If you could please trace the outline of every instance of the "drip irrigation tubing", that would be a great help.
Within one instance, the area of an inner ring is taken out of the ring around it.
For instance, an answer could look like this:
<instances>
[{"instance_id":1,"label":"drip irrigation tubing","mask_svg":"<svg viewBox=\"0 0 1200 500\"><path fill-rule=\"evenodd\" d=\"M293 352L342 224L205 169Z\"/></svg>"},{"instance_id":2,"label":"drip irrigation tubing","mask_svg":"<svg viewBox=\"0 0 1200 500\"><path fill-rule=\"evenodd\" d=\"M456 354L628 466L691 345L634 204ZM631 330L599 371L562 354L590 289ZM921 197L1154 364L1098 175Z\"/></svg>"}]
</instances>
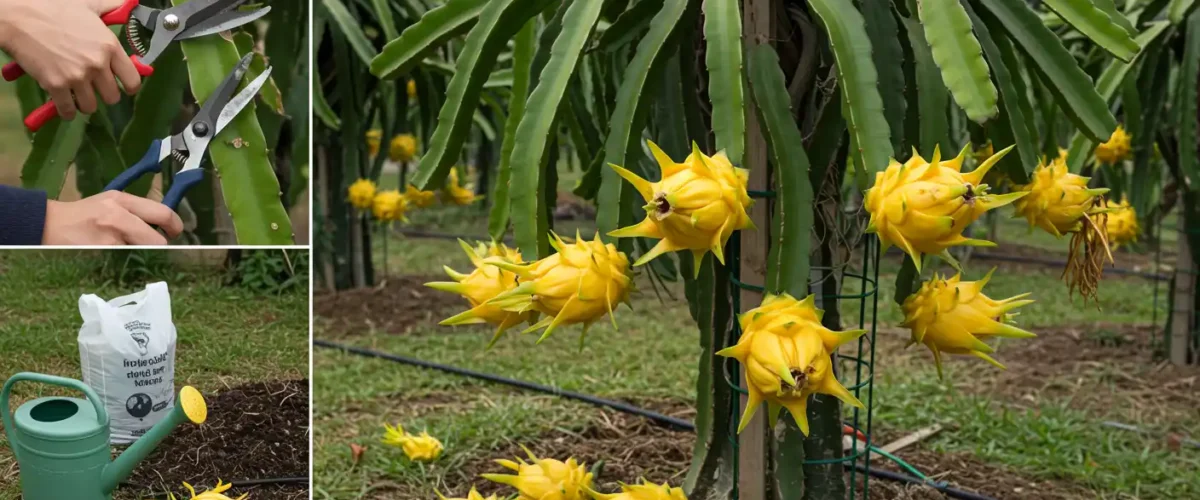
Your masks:
<instances>
[{"instance_id":1,"label":"drip irrigation tubing","mask_svg":"<svg viewBox=\"0 0 1200 500\"><path fill-rule=\"evenodd\" d=\"M510 378L373 350L340 344L319 339L313 339L313 346L323 347L361 356L381 359L488 381L584 402L594 405L613 409L625 413L642 417L681 431L695 432L695 427L691 422L617 401ZM952 498L967 500L996 500L990 497L950 487L944 482L937 482L927 479L879 469L871 469L855 464L843 464L847 467L877 477L894 481L928 486ZM910 465L895 457L890 457L903 467L914 470Z\"/></svg>"},{"instance_id":2,"label":"drip irrigation tubing","mask_svg":"<svg viewBox=\"0 0 1200 500\"><path fill-rule=\"evenodd\" d=\"M1068 263L1064 260L1007 255L985 252L975 251L971 253L971 259L1042 265L1061 269ZM491 237L481 237L469 235L433 232L407 229L394 230L398 234L408 237L434 239L474 241L488 241ZM1171 278L1166 275L1138 271L1124 268L1108 267L1103 272L1115 275L1132 276L1154 281L1167 281ZM884 253L894 256L902 252L895 247ZM504 241L507 245L512 243L511 237L506 236Z\"/></svg>"}]
</instances>

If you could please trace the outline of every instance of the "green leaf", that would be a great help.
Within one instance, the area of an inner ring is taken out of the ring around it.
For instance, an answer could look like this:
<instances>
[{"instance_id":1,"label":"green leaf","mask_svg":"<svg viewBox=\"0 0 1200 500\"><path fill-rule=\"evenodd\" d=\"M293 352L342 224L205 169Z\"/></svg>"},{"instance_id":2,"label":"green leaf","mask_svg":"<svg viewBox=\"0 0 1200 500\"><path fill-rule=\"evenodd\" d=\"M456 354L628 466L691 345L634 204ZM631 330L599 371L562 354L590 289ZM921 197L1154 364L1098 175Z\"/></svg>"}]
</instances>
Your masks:
<instances>
[{"instance_id":1,"label":"green leaf","mask_svg":"<svg viewBox=\"0 0 1200 500\"><path fill-rule=\"evenodd\" d=\"M107 116L106 106L101 102L95 115L88 121L85 131L85 140L79 149L75 159L76 173L76 186L82 197L89 197L101 192L108 182L122 173L129 165L124 161Z\"/></svg>"},{"instance_id":2,"label":"green leaf","mask_svg":"<svg viewBox=\"0 0 1200 500\"><path fill-rule=\"evenodd\" d=\"M1116 60L1110 61L1100 75L1095 85L1096 90L1105 102L1112 102L1117 90L1126 79L1129 71L1137 61L1140 54L1134 60L1127 62ZM1079 132L1075 132L1068 149L1067 163L1070 171L1074 173L1079 173L1090 157L1090 153L1097 143ZM1171 24L1165 21L1152 23L1138 36L1137 43L1141 46L1145 47L1154 42Z\"/></svg>"},{"instance_id":3,"label":"green leaf","mask_svg":"<svg viewBox=\"0 0 1200 500\"><path fill-rule=\"evenodd\" d=\"M562 23L562 30L554 42L549 59L538 76L539 81L530 95L526 109L517 130L512 157L512 175L510 183L511 206L515 239L527 261L532 261L549 253L547 235L539 232L537 222L545 217L544 210L539 209L542 193L538 191L540 171L546 152L546 146L558 108L585 44L598 18L603 0L575 0L565 13ZM553 185L545 189L556 189Z\"/></svg>"},{"instance_id":4,"label":"green leaf","mask_svg":"<svg viewBox=\"0 0 1200 500\"><path fill-rule=\"evenodd\" d=\"M330 106L325 96L323 87L319 78L315 75L310 80L310 91L313 97L313 113L326 127L336 131L341 129L341 124L340 119ZM313 39L313 47L320 47L323 38L325 25L324 20L318 16L314 16ZM312 56L315 57L316 51L314 50Z\"/></svg>"},{"instance_id":5,"label":"green leaf","mask_svg":"<svg viewBox=\"0 0 1200 500\"><path fill-rule=\"evenodd\" d=\"M1102 97L1097 93L1089 77L1079 66L1054 33L1044 26L1036 14L1021 0L978 0L985 8L977 12L993 31L1003 29L1033 62L1036 69L1045 76L1044 80L1061 108L1086 135L1094 140L1107 139L1116 127L1116 121Z\"/></svg>"},{"instance_id":6,"label":"green leaf","mask_svg":"<svg viewBox=\"0 0 1200 500\"><path fill-rule=\"evenodd\" d=\"M1137 36L1138 32L1131 21L1123 14L1119 11L1113 0L1093 0L1093 4L1107 15L1111 19L1127 32L1129 36ZM1142 48L1146 45L1140 45Z\"/></svg>"},{"instance_id":7,"label":"green leaf","mask_svg":"<svg viewBox=\"0 0 1200 500\"><path fill-rule=\"evenodd\" d=\"M477 22L470 32L456 62L455 73L444 93L445 99L437 118L437 125L414 175L413 183L420 189L439 187L450 169L458 159L459 153L471 130L471 119L486 81L496 63L496 58L506 47L506 43L525 25L526 21L535 16L548 4L547 0L491 0L480 14ZM533 164L540 165L540 159Z\"/></svg>"},{"instance_id":8,"label":"green leaf","mask_svg":"<svg viewBox=\"0 0 1200 500\"><path fill-rule=\"evenodd\" d=\"M372 74L382 79L393 79L408 72L409 69L451 39L467 31L474 25L487 4L488 0L451 0L428 12L415 23L404 30L399 37L386 44L381 52L370 64Z\"/></svg>"},{"instance_id":9,"label":"green leaf","mask_svg":"<svg viewBox=\"0 0 1200 500\"><path fill-rule=\"evenodd\" d=\"M394 19L390 0L372 0L372 6L376 16L376 19L383 30L385 39L389 41L397 39L399 36Z\"/></svg>"},{"instance_id":10,"label":"green leaf","mask_svg":"<svg viewBox=\"0 0 1200 500\"><path fill-rule=\"evenodd\" d=\"M924 38L924 30L916 20L908 18L901 18L910 41L910 46L913 53L919 128L917 145L920 154L927 157L932 154L935 147L949 146L949 132L946 112L949 99L949 94L942 80L941 75L934 61L928 44Z\"/></svg>"},{"instance_id":11,"label":"green leaf","mask_svg":"<svg viewBox=\"0 0 1200 500\"><path fill-rule=\"evenodd\" d=\"M1108 14L1093 4L1093 0L1045 0L1044 3L1075 28L1117 58L1129 62L1138 52L1141 46L1132 39L1133 35L1120 25Z\"/></svg>"},{"instance_id":12,"label":"green leaf","mask_svg":"<svg viewBox=\"0 0 1200 500\"><path fill-rule=\"evenodd\" d=\"M1168 18L1171 24L1178 24L1182 22L1195 3L1195 0L1170 0L1168 7Z\"/></svg>"},{"instance_id":13,"label":"green leaf","mask_svg":"<svg viewBox=\"0 0 1200 500\"><path fill-rule=\"evenodd\" d=\"M771 254L775 257L768 261L767 278L775 283L772 292L786 292L798 297L808 295L810 238L813 222L814 191L809 179L809 160L803 148L803 138L790 113L790 98L776 52L769 45L763 44L751 49L748 60L748 75L751 91L767 140L776 174L776 218L781 229L772 235Z\"/></svg>"},{"instance_id":14,"label":"green leaf","mask_svg":"<svg viewBox=\"0 0 1200 500\"><path fill-rule=\"evenodd\" d=\"M893 151L893 155L898 157L905 154L904 148L907 131L905 130L906 102L905 97L904 51L901 46L898 26L889 0L862 0L861 7L873 50L873 59L879 75L878 89L884 104L885 115L889 125Z\"/></svg>"},{"instance_id":15,"label":"green leaf","mask_svg":"<svg viewBox=\"0 0 1200 500\"><path fill-rule=\"evenodd\" d=\"M220 180L225 203L233 221L238 245L289 245L294 243L290 219L282 204L279 184L269 158L266 140L255 115L255 106L252 101L228 126L214 137L208 148L208 154ZM181 45L188 67L192 92L198 102L204 102L239 61L237 47L230 41L217 35L181 41ZM184 0L173 0L177 6Z\"/></svg>"},{"instance_id":16,"label":"green leaf","mask_svg":"<svg viewBox=\"0 0 1200 500\"><path fill-rule=\"evenodd\" d=\"M343 34L355 53L365 64L370 65L377 54L373 46L364 33L361 26L361 22L354 17L341 0L321 0L332 24Z\"/></svg>"},{"instance_id":17,"label":"green leaf","mask_svg":"<svg viewBox=\"0 0 1200 500\"><path fill-rule=\"evenodd\" d=\"M712 104L711 124L716 140L716 150L723 150L734 166L741 165L745 144L745 114L742 83L742 18L737 0L704 0L704 35L707 42L706 55L706 64L709 75L709 97ZM865 54L865 65L871 65L869 52ZM862 20L859 15L860 29Z\"/></svg>"},{"instance_id":18,"label":"green leaf","mask_svg":"<svg viewBox=\"0 0 1200 500\"><path fill-rule=\"evenodd\" d=\"M600 190L597 196L597 229L607 241L613 241L607 234L621 226L622 197L632 195L632 191L625 193L624 180L609 165L627 166L627 162L634 161L627 156L632 151L641 152L639 141L649 109L650 97L655 94L647 87L648 83L660 80L665 65L675 51L672 37L680 23L688 6L688 0L666 0L651 22L650 29L638 44L636 53L626 68L617 95L616 105L609 122L609 130L605 140Z\"/></svg>"},{"instance_id":19,"label":"green leaf","mask_svg":"<svg viewBox=\"0 0 1200 500\"><path fill-rule=\"evenodd\" d=\"M244 79L251 80L256 78L266 70L267 63L265 55L256 49L254 37L249 32L241 31L233 35L233 40L238 49L239 53L243 56L249 53L253 53L250 66ZM281 116L285 114L283 97L273 77L268 78L258 94L261 103L274 113ZM285 68L279 70L284 73ZM274 68L272 74L276 74Z\"/></svg>"},{"instance_id":20,"label":"green leaf","mask_svg":"<svg viewBox=\"0 0 1200 500\"><path fill-rule=\"evenodd\" d=\"M872 49L866 32L864 19L851 3L840 0L813 0L809 5L822 21L831 42L844 104L843 112L852 140L859 146L851 151L855 164L859 166L858 188L866 189L867 178L887 167L891 153L890 133L878 87L878 77L871 57Z\"/></svg>"},{"instance_id":21,"label":"green leaf","mask_svg":"<svg viewBox=\"0 0 1200 500\"><path fill-rule=\"evenodd\" d=\"M56 119L43 126L35 135L32 148L24 163L21 174L22 187L46 191L48 199L57 199L65 182L66 174L82 143L90 116L80 114L72 121Z\"/></svg>"},{"instance_id":22,"label":"green leaf","mask_svg":"<svg viewBox=\"0 0 1200 500\"><path fill-rule=\"evenodd\" d=\"M941 71L943 81L957 102L971 120L982 124L997 113L997 91L990 78L990 72L979 42L972 32L972 23L959 0L917 0L920 20L934 60Z\"/></svg>"},{"instance_id":23,"label":"green leaf","mask_svg":"<svg viewBox=\"0 0 1200 500\"><path fill-rule=\"evenodd\" d=\"M905 300L916 291L920 288L919 284L920 276L916 269L915 264L910 256L905 256L902 266L896 277L895 286L896 292L894 298L895 303L902 306Z\"/></svg>"},{"instance_id":24,"label":"green leaf","mask_svg":"<svg viewBox=\"0 0 1200 500\"><path fill-rule=\"evenodd\" d=\"M1176 88L1177 93L1175 103L1177 120L1178 154L1180 168L1190 182L1190 186L1200 186L1200 168L1197 164L1197 94L1200 72L1200 10L1191 12L1186 21L1186 31L1185 48L1182 61L1179 67Z\"/></svg>"},{"instance_id":25,"label":"green leaf","mask_svg":"<svg viewBox=\"0 0 1200 500\"><path fill-rule=\"evenodd\" d=\"M508 228L510 206L509 187L511 174L512 154L515 144L517 128L524 114L530 83L530 73L536 38L536 19L530 19L516 36L513 51L513 81L499 163L497 169L497 178L492 196L492 207L489 217L489 234L495 242L502 239Z\"/></svg>"},{"instance_id":26,"label":"green leaf","mask_svg":"<svg viewBox=\"0 0 1200 500\"><path fill-rule=\"evenodd\" d=\"M184 93L187 87L187 70L183 55L176 43L172 44L156 63L154 77L145 79L142 88L134 98L131 119L120 134L120 150L123 158L128 158L135 162L147 152L152 140L165 137L171 132L171 128L180 111ZM125 192L142 196L147 195L151 187L153 176L148 175L136 180Z\"/></svg>"},{"instance_id":27,"label":"green leaf","mask_svg":"<svg viewBox=\"0 0 1200 500\"><path fill-rule=\"evenodd\" d=\"M640 0L623 13L603 32L592 50L597 51L613 51L630 43L644 34L655 13L661 9L663 0Z\"/></svg>"},{"instance_id":28,"label":"green leaf","mask_svg":"<svg viewBox=\"0 0 1200 500\"><path fill-rule=\"evenodd\" d=\"M1017 87L1017 82L1022 79L1018 66L1009 67L1005 57L1015 56L1007 39L1001 36L998 40L993 38L988 28L969 6L964 5L983 49L991 63L1002 97L1001 102L1007 112L1001 117L1012 133L1005 134L1012 138L1012 144L1016 145L1016 155L1006 155L998 166L1016 184L1028 183L1028 175L1038 164L1038 145L1027 124L1033 117L1025 114L1025 107L1020 103L1028 99L1023 85ZM994 144L996 151L1009 144ZM1002 43L1005 49L999 48Z\"/></svg>"}]
</instances>

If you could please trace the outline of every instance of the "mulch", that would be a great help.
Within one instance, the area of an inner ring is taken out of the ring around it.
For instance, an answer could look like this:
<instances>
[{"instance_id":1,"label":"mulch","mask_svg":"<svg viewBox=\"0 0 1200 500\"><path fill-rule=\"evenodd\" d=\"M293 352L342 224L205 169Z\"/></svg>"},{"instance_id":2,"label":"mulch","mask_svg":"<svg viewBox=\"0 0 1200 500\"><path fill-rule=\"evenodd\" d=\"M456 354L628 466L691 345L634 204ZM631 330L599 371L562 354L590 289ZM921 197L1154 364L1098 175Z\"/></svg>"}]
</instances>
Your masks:
<instances>
[{"instance_id":1,"label":"mulch","mask_svg":"<svg viewBox=\"0 0 1200 500\"><path fill-rule=\"evenodd\" d=\"M406 275L388 277L386 281L375 287L314 294L314 313L321 328L321 337L331 339L351 337L372 332L402 335L408 333L414 326L431 324L466 309L466 302L456 297L451 297L424 286L425 282L446 280L445 276L435 275Z\"/></svg>"},{"instance_id":2,"label":"mulch","mask_svg":"<svg viewBox=\"0 0 1200 500\"><path fill-rule=\"evenodd\" d=\"M597 423L580 433L553 431L532 442L514 443L467 463L461 468L459 482L452 477L445 478L455 487L443 494L464 496L473 485L485 497L493 493L501 496L513 493L513 489L478 478L481 473L508 473L493 461L500 459L527 458L522 444L537 456L564 460L571 456L591 467L603 459L602 471L596 485L598 491L618 491L618 482L637 483L644 479L657 483L681 484L689 466L695 434L659 427L642 418L616 412L605 412ZM945 481L955 488L998 498L1017 498L1039 500L1087 498L1087 493L1066 483L1033 480L1005 468L986 463L967 454L945 454L922 449L918 446L901 452L900 456L935 481ZM940 499L948 497L930 487L903 483L872 477L869 482L870 497L884 499ZM877 456L872 459L872 467L904 473L893 464ZM691 410L681 407L660 412L681 416ZM404 498L422 498L422 492L406 491Z\"/></svg>"},{"instance_id":3,"label":"mulch","mask_svg":"<svg viewBox=\"0 0 1200 500\"><path fill-rule=\"evenodd\" d=\"M1200 398L1194 389L1200 376L1200 366L1174 366L1160 357L1161 330L1150 325L1097 324L1037 329L1038 337L1005 343L999 353L1008 369L982 377L974 377L973 390L996 395L998 399L1012 402L1049 400L1066 402L1070 407L1086 410L1110 406L1117 396L1124 396L1135 404L1145 403L1148 411L1170 411L1187 415L1200 405ZM1104 387L1087 388L1078 385L1087 373L1104 373Z\"/></svg>"},{"instance_id":4,"label":"mulch","mask_svg":"<svg viewBox=\"0 0 1200 500\"><path fill-rule=\"evenodd\" d=\"M185 423L163 441L157 449L139 465L127 482L131 486L121 487L119 498L140 498L144 495L170 491L183 498L190 498L182 487L183 481L192 484L199 492L212 487L217 479L229 482L284 478L307 478L309 473L309 398L308 381L304 379L249 384L228 389L206 398L208 406L208 419L202 426ZM236 487L224 493L232 498L249 493L248 500L299 500L309 498L309 486L307 480L297 483Z\"/></svg>"}]
</instances>

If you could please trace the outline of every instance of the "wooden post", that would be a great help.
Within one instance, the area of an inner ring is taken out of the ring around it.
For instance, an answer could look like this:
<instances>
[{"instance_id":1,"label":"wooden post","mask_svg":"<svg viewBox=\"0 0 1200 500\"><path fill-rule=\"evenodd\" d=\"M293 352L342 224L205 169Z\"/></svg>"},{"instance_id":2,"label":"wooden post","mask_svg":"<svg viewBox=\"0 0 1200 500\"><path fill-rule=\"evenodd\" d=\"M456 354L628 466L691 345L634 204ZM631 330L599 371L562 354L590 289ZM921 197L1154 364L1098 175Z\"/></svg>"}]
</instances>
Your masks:
<instances>
[{"instance_id":1,"label":"wooden post","mask_svg":"<svg viewBox=\"0 0 1200 500\"><path fill-rule=\"evenodd\" d=\"M1185 209L1178 221L1179 235L1177 245L1177 257L1173 298L1171 329L1169 336L1168 352L1171 362L1176 365L1186 365L1191 362L1190 341L1195 315L1195 273L1192 254L1189 247L1188 218Z\"/></svg>"},{"instance_id":2,"label":"wooden post","mask_svg":"<svg viewBox=\"0 0 1200 500\"><path fill-rule=\"evenodd\" d=\"M767 500L767 472L771 470L768 458L768 439L770 435L765 408L761 408L739 436L739 500ZM740 231L740 278L743 283L761 285L765 283L770 229L768 199L758 199L751 209L749 214L758 231ZM746 143L743 167L750 170L748 185L749 190L765 191L769 188L768 152L765 138L752 101L747 94L745 109L746 115ZM769 44L772 31L771 0L744 0L743 30L746 49L762 44ZM757 307L762 299L762 293L742 289L740 293L741 307L739 313ZM747 397L742 395L740 407L744 413Z\"/></svg>"}]
</instances>

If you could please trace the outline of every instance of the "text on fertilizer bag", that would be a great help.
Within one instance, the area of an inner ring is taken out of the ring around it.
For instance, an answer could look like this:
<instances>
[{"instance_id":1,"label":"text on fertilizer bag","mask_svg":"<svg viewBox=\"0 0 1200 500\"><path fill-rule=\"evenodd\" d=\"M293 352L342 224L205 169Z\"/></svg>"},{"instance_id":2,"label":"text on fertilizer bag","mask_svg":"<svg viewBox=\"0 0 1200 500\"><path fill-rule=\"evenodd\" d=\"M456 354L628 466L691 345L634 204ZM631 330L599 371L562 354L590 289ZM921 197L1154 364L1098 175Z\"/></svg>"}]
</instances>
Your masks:
<instances>
[{"instance_id":1,"label":"text on fertilizer bag","mask_svg":"<svg viewBox=\"0 0 1200 500\"><path fill-rule=\"evenodd\" d=\"M126 373L126 378L134 380L135 386L140 387L150 386L164 382L163 376L168 368L167 366L157 366L168 360L169 353L164 353L160 355L148 358L135 359L131 360L127 359L123 360L123 364L125 368L136 368Z\"/></svg>"}]
</instances>

